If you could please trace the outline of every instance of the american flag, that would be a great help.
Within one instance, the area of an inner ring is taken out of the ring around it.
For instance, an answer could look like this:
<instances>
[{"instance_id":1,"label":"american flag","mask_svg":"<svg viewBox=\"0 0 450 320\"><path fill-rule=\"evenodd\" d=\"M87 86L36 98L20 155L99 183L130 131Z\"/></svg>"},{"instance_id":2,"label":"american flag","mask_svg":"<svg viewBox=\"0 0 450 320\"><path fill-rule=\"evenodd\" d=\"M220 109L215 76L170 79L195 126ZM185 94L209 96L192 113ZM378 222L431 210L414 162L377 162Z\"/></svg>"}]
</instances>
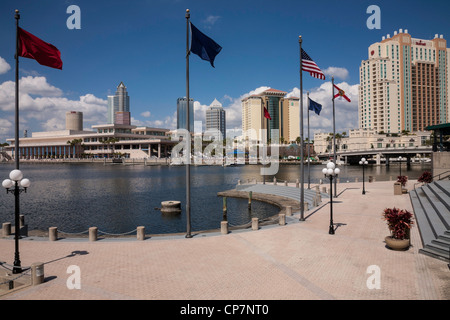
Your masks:
<instances>
[{"instance_id":1,"label":"american flag","mask_svg":"<svg viewBox=\"0 0 450 320\"><path fill-rule=\"evenodd\" d=\"M306 52L302 49L301 50L302 66L302 70L305 71L309 72L311 76L322 80L325 80L325 75L317 65Z\"/></svg>"}]
</instances>

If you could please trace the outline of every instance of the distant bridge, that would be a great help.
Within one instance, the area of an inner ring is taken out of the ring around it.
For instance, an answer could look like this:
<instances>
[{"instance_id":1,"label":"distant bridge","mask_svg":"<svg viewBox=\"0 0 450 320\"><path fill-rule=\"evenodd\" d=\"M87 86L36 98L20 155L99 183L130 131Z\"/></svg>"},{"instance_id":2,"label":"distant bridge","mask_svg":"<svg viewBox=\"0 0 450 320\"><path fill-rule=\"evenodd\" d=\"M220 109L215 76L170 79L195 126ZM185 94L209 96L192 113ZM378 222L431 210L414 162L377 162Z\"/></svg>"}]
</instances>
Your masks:
<instances>
[{"instance_id":1,"label":"distant bridge","mask_svg":"<svg viewBox=\"0 0 450 320\"><path fill-rule=\"evenodd\" d=\"M381 159L384 158L387 166L389 165L390 159L395 159L397 160L400 156L407 159L407 164L410 164L411 158L415 158L417 154L421 155L423 157L431 157L432 151L432 146L422 146L420 147L412 147L390 148L375 148L355 150L342 150L336 151L336 156L338 160L344 161L351 164L356 164L360 161L362 157L369 159L371 158L375 160L376 164L381 164ZM327 159L334 156L333 152L318 154L319 159Z\"/></svg>"}]
</instances>

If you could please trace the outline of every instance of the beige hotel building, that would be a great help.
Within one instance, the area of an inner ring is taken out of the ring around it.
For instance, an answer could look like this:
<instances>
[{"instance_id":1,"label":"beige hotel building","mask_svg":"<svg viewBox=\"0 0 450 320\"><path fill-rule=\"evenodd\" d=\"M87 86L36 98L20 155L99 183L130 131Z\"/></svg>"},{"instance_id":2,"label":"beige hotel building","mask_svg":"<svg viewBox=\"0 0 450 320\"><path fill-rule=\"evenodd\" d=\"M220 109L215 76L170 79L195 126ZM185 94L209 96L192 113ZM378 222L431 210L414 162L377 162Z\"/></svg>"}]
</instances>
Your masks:
<instances>
[{"instance_id":1,"label":"beige hotel building","mask_svg":"<svg viewBox=\"0 0 450 320\"><path fill-rule=\"evenodd\" d=\"M249 96L241 100L242 110L242 129L244 135L253 132L256 136L250 135L250 139L257 139L261 142L265 138L260 136L261 129L267 130L267 137L264 142L270 141L274 143L278 143L278 141L271 141L271 129L278 129L281 142L294 142L300 135L300 119L299 98L292 97L290 98L285 97L287 93L276 89L269 89L261 93ZM271 119L264 118L264 106L270 114Z\"/></svg>"},{"instance_id":2,"label":"beige hotel building","mask_svg":"<svg viewBox=\"0 0 450 320\"><path fill-rule=\"evenodd\" d=\"M424 130L427 126L450 122L450 103L449 86L450 76L448 58L450 51L443 36L436 34L432 40L414 38L405 30L401 29L394 32L393 36L388 35L382 38L382 42L376 42L368 47L368 59L362 61L360 67L359 106L358 110L359 128L364 129L373 129L377 132L394 133L399 133L405 130L412 132Z\"/></svg>"}]
</instances>

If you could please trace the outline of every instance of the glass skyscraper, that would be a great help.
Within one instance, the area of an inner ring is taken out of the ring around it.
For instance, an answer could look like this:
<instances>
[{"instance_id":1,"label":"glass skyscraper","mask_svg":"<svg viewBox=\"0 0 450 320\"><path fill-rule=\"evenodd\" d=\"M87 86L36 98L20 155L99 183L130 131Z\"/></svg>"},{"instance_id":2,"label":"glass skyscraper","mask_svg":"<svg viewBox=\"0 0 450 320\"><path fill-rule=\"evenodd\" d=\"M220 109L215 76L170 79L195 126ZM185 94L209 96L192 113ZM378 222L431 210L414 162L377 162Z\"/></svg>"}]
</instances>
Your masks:
<instances>
[{"instance_id":1,"label":"glass skyscraper","mask_svg":"<svg viewBox=\"0 0 450 320\"><path fill-rule=\"evenodd\" d=\"M120 124L131 124L122 122L129 122L130 102L129 96L128 95L126 86L121 82L118 86L116 92L114 96L108 96L108 107L107 120L108 124L112 124L120 122ZM120 115L119 120L116 116L118 112ZM124 116L124 114L127 115L129 116Z\"/></svg>"},{"instance_id":2,"label":"glass skyscraper","mask_svg":"<svg viewBox=\"0 0 450 320\"><path fill-rule=\"evenodd\" d=\"M187 102L186 104L187 98L185 97L181 98L177 98L177 129L186 129L186 112ZM194 130L194 122L193 107L194 109L193 102L194 102L193 98L190 98L189 107L189 132L193 132Z\"/></svg>"},{"instance_id":3,"label":"glass skyscraper","mask_svg":"<svg viewBox=\"0 0 450 320\"><path fill-rule=\"evenodd\" d=\"M206 111L206 130L212 129L216 129L220 131L222 134L222 139L225 140L226 138L226 127L225 112L223 108L221 103L215 99L211 104L209 109L207 110Z\"/></svg>"}]
</instances>

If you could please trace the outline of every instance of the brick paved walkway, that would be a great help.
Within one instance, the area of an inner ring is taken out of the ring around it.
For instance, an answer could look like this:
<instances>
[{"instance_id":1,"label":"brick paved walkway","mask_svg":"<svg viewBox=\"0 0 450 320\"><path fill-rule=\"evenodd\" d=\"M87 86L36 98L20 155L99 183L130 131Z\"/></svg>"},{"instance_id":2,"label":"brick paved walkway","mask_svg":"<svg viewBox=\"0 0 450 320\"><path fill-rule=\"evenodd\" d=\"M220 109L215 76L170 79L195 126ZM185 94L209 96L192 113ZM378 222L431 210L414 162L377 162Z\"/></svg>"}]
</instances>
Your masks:
<instances>
[{"instance_id":1,"label":"brick paved walkway","mask_svg":"<svg viewBox=\"0 0 450 320\"><path fill-rule=\"evenodd\" d=\"M215 233L199 233L189 240L182 237L152 237L140 242L134 238L122 239L107 239L91 242L86 239L70 239L51 241L45 238L26 238L20 241L20 251L22 266L29 266L35 262L45 262L45 283L35 286L28 286L0 297L5 300L48 299L149 299L188 300L205 299L209 300L248 299L262 300L333 299L365 300L372 299L427 299L450 300L450 273L447 263L418 253L421 244L417 225L413 227L411 234L412 245L408 251L393 251L385 247L384 238L388 233L386 224L380 216L385 207L397 207L412 210L409 194L393 196L393 182L366 183L366 195L361 195L362 183L343 183L338 185L339 198L335 199L333 208L336 231L334 235L328 234L330 206L326 205L313 213L314 208L306 212L307 220L300 223L298 211L284 226L266 226L257 230L233 231L226 235ZM0 239L0 260L12 264L14 249L14 241L10 239ZM66 282L70 275L67 270L70 265L79 266L81 273L81 289L68 289ZM373 283L374 274L371 265L380 271L380 289L369 289L367 284ZM412 187L415 181L409 181L408 186Z\"/></svg>"}]
</instances>

